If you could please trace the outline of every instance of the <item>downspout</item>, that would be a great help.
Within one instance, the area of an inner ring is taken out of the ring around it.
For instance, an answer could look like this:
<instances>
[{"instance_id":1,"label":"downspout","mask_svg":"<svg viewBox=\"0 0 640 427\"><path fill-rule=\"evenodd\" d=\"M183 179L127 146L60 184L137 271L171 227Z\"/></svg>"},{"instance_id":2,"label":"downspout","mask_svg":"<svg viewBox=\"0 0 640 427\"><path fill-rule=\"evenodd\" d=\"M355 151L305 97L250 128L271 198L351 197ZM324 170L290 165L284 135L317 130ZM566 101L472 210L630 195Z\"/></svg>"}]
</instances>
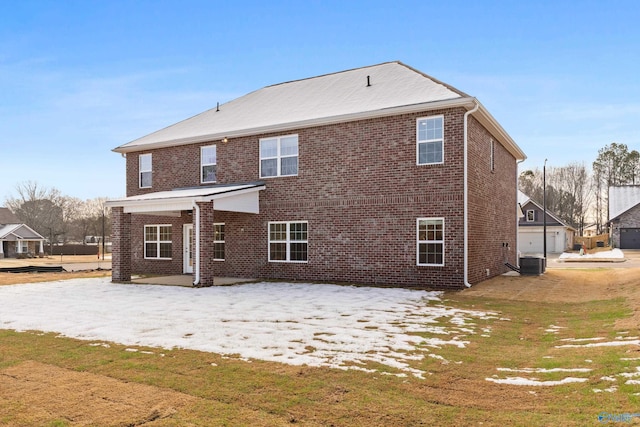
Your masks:
<instances>
[{"instance_id":1,"label":"downspout","mask_svg":"<svg viewBox=\"0 0 640 427\"><path fill-rule=\"evenodd\" d=\"M520 217L516 217L516 245L515 250L516 260L515 265L519 267L520 267L520 254L518 249L519 247L519 233L518 233ZM519 164L525 161L527 159L523 159L516 162L516 194L518 194L518 181L519 173L518 175L519 168Z\"/></svg>"},{"instance_id":2,"label":"downspout","mask_svg":"<svg viewBox=\"0 0 640 427\"><path fill-rule=\"evenodd\" d=\"M193 284L194 287L199 285L200 281L200 209L197 203L194 201L193 207L194 207L195 228L194 232L195 246L195 253L194 268L195 276Z\"/></svg>"},{"instance_id":3,"label":"downspout","mask_svg":"<svg viewBox=\"0 0 640 427\"><path fill-rule=\"evenodd\" d=\"M464 227L464 284L467 288L472 286L468 281L468 262L469 264L468 255L468 116L479 110L479 104L475 98L473 100L475 106L464 114L464 179L464 211L463 215Z\"/></svg>"}]
</instances>

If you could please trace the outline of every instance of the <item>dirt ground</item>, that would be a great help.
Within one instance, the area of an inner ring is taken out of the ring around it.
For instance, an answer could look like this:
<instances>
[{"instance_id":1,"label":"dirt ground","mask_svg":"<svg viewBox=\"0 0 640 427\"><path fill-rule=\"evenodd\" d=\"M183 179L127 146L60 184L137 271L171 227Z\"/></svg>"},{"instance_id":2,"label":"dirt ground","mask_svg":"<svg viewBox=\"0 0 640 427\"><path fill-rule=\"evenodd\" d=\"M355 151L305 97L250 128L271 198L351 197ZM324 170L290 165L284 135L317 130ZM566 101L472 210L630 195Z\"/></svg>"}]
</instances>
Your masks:
<instances>
[{"instance_id":1,"label":"dirt ground","mask_svg":"<svg viewBox=\"0 0 640 427\"><path fill-rule=\"evenodd\" d=\"M177 411L196 402L197 398L170 390L134 383L126 382L99 375L83 372L79 372L31 361L27 361L15 366L9 367L0 371L0 400L6 403L11 402L11 412L20 419L37 425L50 418L52 414L74 425L150 425L154 421L168 417Z\"/></svg>"},{"instance_id":2,"label":"dirt ground","mask_svg":"<svg viewBox=\"0 0 640 427\"><path fill-rule=\"evenodd\" d=\"M0 403L0 414L5 403L9 405L12 413L31 418L35 424L55 414L75 425L154 425L177 411L186 410L197 402L197 398L161 388L122 381L88 372L78 372L58 367L30 361L0 370ZM605 268L587 269L573 268L569 269L549 269L542 276L499 276L462 291L463 295L501 299L528 301L581 302L626 297L628 304L635 310L632 317L618 321L621 328L632 328L640 326L640 290L640 268ZM21 274L0 273L0 285L48 280L57 280L79 277L89 277L97 272L77 272L73 273Z\"/></svg>"}]
</instances>

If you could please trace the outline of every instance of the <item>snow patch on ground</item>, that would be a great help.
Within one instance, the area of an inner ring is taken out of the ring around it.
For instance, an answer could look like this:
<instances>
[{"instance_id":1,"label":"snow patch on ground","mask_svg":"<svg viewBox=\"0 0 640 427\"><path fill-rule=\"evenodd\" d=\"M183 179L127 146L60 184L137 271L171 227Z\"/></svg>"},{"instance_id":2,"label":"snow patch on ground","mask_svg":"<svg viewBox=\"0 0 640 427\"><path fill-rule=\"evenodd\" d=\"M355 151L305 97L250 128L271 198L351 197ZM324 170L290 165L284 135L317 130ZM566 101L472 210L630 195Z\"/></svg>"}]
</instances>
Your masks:
<instances>
[{"instance_id":1,"label":"snow patch on ground","mask_svg":"<svg viewBox=\"0 0 640 427\"><path fill-rule=\"evenodd\" d=\"M619 249L616 248L609 251L602 251L594 253L581 255L578 253L562 253L559 257L560 260L567 259L592 259L596 260L601 259L624 259L624 253Z\"/></svg>"},{"instance_id":2,"label":"snow patch on ground","mask_svg":"<svg viewBox=\"0 0 640 427\"><path fill-rule=\"evenodd\" d=\"M243 360L257 359L294 365L325 366L341 369L355 369L370 372L371 363L378 363L399 371L398 375L411 374L422 379L425 371L412 367L434 349L449 345L463 349L470 341L461 338L481 332L486 335L489 329L479 329L474 320L499 320L498 314L484 311L464 310L442 305L441 293L403 289L342 286L326 284L257 283L223 287L191 288L145 285L113 284L107 279L77 279L67 281L16 285L0 287L0 328L21 331L34 330L59 333L64 336L93 341L97 346L107 342L116 342L124 345L190 349L227 355L237 355ZM433 334L440 337L423 337L418 334Z\"/></svg>"},{"instance_id":3,"label":"snow patch on ground","mask_svg":"<svg viewBox=\"0 0 640 427\"><path fill-rule=\"evenodd\" d=\"M490 378L486 378L487 381L489 381L500 384L505 384L527 386L554 386L572 383L585 382L589 379L585 378L580 378L568 377L558 381L541 381L535 378L512 377L508 377L504 379Z\"/></svg>"}]
</instances>

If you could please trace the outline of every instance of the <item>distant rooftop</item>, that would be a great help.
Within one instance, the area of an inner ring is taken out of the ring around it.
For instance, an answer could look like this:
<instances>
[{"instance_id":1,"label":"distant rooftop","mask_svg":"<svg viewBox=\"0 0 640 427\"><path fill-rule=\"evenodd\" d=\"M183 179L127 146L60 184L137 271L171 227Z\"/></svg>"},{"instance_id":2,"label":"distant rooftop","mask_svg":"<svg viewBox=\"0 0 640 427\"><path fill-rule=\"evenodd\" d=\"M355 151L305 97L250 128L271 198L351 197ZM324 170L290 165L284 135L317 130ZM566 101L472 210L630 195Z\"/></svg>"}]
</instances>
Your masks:
<instances>
[{"instance_id":1,"label":"distant rooftop","mask_svg":"<svg viewBox=\"0 0 640 427\"><path fill-rule=\"evenodd\" d=\"M640 203L640 186L633 186L631 185L627 186L609 187L609 220L615 219L622 214Z\"/></svg>"}]
</instances>

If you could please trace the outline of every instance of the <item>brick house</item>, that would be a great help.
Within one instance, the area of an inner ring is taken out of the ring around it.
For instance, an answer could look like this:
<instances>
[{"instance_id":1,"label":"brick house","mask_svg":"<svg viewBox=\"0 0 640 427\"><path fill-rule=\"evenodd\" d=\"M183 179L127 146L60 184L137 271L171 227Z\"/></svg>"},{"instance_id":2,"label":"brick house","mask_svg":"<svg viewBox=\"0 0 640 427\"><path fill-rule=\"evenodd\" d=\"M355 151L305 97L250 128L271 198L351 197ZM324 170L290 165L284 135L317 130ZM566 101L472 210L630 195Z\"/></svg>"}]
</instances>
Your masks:
<instances>
[{"instance_id":1,"label":"brick house","mask_svg":"<svg viewBox=\"0 0 640 427\"><path fill-rule=\"evenodd\" d=\"M0 207L0 259L13 257L32 256L44 256L44 242L45 238L27 225L21 222L15 214L5 207Z\"/></svg>"},{"instance_id":2,"label":"brick house","mask_svg":"<svg viewBox=\"0 0 640 427\"><path fill-rule=\"evenodd\" d=\"M113 282L129 282L132 273L192 274L195 287L212 285L215 276L360 283L447 289L460 289L506 271L504 261L516 264L517 205L517 162L525 159L524 153L477 99L397 61L269 86L113 149L126 157L127 197L107 202L113 212Z\"/></svg>"},{"instance_id":3,"label":"brick house","mask_svg":"<svg viewBox=\"0 0 640 427\"><path fill-rule=\"evenodd\" d=\"M623 249L640 249L640 186L634 185L628 185L624 186L614 186L609 188L609 222L612 247Z\"/></svg>"}]
</instances>

